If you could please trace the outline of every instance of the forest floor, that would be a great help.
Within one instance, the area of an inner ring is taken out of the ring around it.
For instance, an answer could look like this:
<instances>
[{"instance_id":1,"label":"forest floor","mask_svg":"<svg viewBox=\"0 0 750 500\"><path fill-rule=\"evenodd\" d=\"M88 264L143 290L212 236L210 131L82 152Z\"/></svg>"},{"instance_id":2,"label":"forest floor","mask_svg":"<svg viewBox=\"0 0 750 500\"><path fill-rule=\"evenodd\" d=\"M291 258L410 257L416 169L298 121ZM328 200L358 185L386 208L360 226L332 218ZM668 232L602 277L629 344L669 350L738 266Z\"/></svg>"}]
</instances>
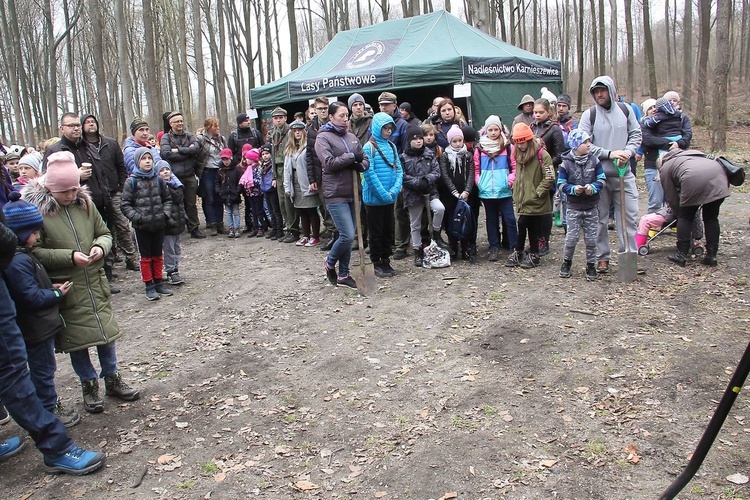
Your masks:
<instances>
[{"instance_id":1,"label":"forest floor","mask_svg":"<svg viewBox=\"0 0 750 500\"><path fill-rule=\"evenodd\" d=\"M79 444L107 452L107 467L95 474L79 478L45 475L40 454L32 447L3 464L2 489L7 498L337 498L433 499L528 498L656 498L686 465L746 345L749 320L750 195L746 186L736 189L721 209L722 236L717 269L692 262L684 270L666 261L675 241L669 235L655 241L650 255L639 259L649 272L632 283L620 284L616 271L591 283L584 280L582 242L579 246L571 279L558 278L563 234L554 231L551 253L536 270L524 271L485 261L486 239L481 235L482 261L475 267L461 261L441 271L415 268L410 260L396 261L397 277L380 281L379 293L363 299L354 291L325 284L322 251L258 239L185 239L181 272L188 282L169 297L147 303L138 274L118 267L116 285L124 290L112 299L124 337L118 344L120 367L128 381L142 390L142 399L129 404L107 398L104 414L84 414L79 388L68 360L60 355L57 384L65 403L81 412L83 421L69 432ZM680 498L750 498L750 489L726 479L735 474L750 475L750 400L741 393L704 465ZM0 428L0 440L21 432L13 423Z\"/></svg>"}]
</instances>

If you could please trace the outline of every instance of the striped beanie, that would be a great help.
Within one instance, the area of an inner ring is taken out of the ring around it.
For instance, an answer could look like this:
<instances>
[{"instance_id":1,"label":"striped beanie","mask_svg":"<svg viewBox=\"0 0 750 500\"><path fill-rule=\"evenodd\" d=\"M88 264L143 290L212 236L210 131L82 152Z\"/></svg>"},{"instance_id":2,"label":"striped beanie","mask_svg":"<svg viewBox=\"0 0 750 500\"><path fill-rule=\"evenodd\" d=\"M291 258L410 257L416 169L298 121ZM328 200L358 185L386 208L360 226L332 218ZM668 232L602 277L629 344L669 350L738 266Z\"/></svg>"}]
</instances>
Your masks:
<instances>
[{"instance_id":1,"label":"striped beanie","mask_svg":"<svg viewBox=\"0 0 750 500\"><path fill-rule=\"evenodd\" d=\"M25 245L32 233L43 227L43 217L37 207L21 199L20 193L15 191L9 194L9 202L3 206L3 211L7 221L6 224L16 235L20 245Z\"/></svg>"}]
</instances>

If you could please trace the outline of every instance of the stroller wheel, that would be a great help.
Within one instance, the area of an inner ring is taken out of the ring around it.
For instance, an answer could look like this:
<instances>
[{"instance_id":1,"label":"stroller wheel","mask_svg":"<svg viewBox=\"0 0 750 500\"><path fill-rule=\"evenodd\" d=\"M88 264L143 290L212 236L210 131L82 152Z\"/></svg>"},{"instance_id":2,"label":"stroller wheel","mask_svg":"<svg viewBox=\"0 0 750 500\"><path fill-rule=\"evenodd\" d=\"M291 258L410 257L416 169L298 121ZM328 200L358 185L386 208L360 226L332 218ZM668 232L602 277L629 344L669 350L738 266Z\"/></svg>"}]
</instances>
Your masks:
<instances>
[{"instance_id":1,"label":"stroller wheel","mask_svg":"<svg viewBox=\"0 0 750 500\"><path fill-rule=\"evenodd\" d=\"M700 257L704 255L705 249L704 251L704 247L700 246L694 246L693 249L693 253L696 257Z\"/></svg>"},{"instance_id":2,"label":"stroller wheel","mask_svg":"<svg viewBox=\"0 0 750 500\"><path fill-rule=\"evenodd\" d=\"M638 254L641 256L647 256L650 250L648 245L645 245L638 248Z\"/></svg>"}]
</instances>

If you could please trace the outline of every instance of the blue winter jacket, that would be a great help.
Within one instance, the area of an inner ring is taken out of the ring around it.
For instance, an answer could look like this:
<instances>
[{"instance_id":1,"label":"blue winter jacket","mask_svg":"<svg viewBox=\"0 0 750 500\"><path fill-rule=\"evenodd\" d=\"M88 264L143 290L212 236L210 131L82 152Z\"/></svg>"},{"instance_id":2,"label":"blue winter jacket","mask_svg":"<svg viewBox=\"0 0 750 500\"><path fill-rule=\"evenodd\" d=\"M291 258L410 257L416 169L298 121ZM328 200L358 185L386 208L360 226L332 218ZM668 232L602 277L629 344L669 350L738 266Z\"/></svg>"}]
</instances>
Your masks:
<instances>
[{"instance_id":1,"label":"blue winter jacket","mask_svg":"<svg viewBox=\"0 0 750 500\"><path fill-rule=\"evenodd\" d=\"M396 147L391 141L382 138L381 132L384 125L389 124L394 124L394 120L390 115L381 112L374 115L372 120L370 141L364 144L363 149L369 160L370 168L363 173L362 196L364 204L370 206L381 206L395 203L397 197L402 187L403 179L403 171Z\"/></svg>"},{"instance_id":2,"label":"blue winter jacket","mask_svg":"<svg viewBox=\"0 0 750 500\"><path fill-rule=\"evenodd\" d=\"M134 155L135 152L138 148L145 147L136 141L133 136L131 136L127 138L126 137L123 148L123 156L128 176L132 175L135 166ZM166 161L161 159L159 147L148 147L152 156L154 166L159 161Z\"/></svg>"},{"instance_id":3,"label":"blue winter jacket","mask_svg":"<svg viewBox=\"0 0 750 500\"><path fill-rule=\"evenodd\" d=\"M491 157L486 154L478 147L475 152L474 162L475 164L475 175L478 179L477 183L479 192L480 199L500 199L507 198L512 196L512 186L515 179L515 175L508 157L508 148L504 148L497 156Z\"/></svg>"}]
</instances>

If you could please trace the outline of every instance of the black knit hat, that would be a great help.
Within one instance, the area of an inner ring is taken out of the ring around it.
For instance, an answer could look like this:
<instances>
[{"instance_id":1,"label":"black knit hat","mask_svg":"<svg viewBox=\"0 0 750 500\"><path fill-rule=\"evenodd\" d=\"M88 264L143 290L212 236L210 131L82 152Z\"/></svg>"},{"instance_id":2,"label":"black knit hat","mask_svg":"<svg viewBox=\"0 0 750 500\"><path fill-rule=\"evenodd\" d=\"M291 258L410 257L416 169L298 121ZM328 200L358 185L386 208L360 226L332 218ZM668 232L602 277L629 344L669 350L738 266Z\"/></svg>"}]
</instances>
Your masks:
<instances>
[{"instance_id":1,"label":"black knit hat","mask_svg":"<svg viewBox=\"0 0 750 500\"><path fill-rule=\"evenodd\" d=\"M144 118L140 117L135 117L137 118L134 118L130 125L131 134L133 134L134 135L136 131L140 128L144 126L148 126L147 122Z\"/></svg>"},{"instance_id":2,"label":"black knit hat","mask_svg":"<svg viewBox=\"0 0 750 500\"><path fill-rule=\"evenodd\" d=\"M6 225L16 234L20 245L25 245L32 233L43 227L43 218L38 208L34 205L22 200L19 192L13 191L8 197L10 201L3 206L3 211L7 221Z\"/></svg>"},{"instance_id":3,"label":"black knit hat","mask_svg":"<svg viewBox=\"0 0 750 500\"><path fill-rule=\"evenodd\" d=\"M424 134L420 126L412 125L407 126L406 133L405 133L407 141L410 141L415 138L423 138Z\"/></svg>"}]
</instances>

